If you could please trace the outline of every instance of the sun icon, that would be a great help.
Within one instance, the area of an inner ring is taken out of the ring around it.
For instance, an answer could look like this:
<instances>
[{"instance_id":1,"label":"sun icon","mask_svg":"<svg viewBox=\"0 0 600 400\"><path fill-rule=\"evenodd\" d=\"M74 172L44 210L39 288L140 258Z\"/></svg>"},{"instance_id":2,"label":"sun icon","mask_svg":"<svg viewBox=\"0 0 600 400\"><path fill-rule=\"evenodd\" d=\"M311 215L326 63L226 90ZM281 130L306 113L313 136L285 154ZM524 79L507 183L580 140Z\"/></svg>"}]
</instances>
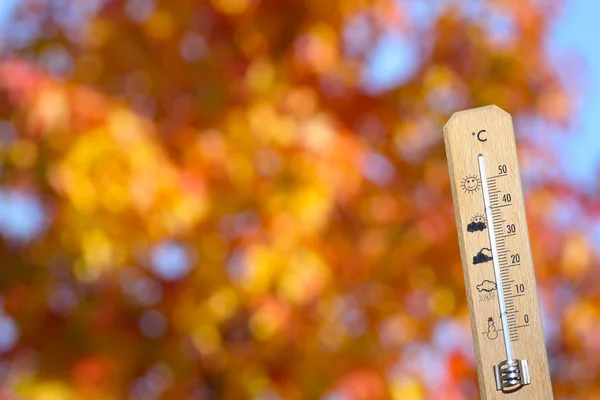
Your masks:
<instances>
[{"instance_id":1,"label":"sun icon","mask_svg":"<svg viewBox=\"0 0 600 400\"><path fill-rule=\"evenodd\" d=\"M474 176L468 176L463 179L461 183L462 190L466 193L473 193L479 190L479 189L481 185L479 178L479 177L472 175Z\"/></svg>"},{"instance_id":2,"label":"sun icon","mask_svg":"<svg viewBox=\"0 0 600 400\"><path fill-rule=\"evenodd\" d=\"M479 223L485 223L485 216L482 214L477 214L472 217L472 222Z\"/></svg>"}]
</instances>

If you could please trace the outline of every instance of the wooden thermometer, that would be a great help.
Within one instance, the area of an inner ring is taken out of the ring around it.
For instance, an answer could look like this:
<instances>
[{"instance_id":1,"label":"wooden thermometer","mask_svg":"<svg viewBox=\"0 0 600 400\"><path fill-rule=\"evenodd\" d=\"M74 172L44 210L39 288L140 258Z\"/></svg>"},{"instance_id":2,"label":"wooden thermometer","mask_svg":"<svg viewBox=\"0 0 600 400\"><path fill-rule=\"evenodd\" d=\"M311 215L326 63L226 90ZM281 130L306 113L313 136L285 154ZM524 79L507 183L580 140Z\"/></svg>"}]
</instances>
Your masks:
<instances>
[{"instance_id":1,"label":"wooden thermometer","mask_svg":"<svg viewBox=\"0 0 600 400\"><path fill-rule=\"evenodd\" d=\"M489 106L455 113L444 128L444 133L461 255L477 363L481 395L483 399L526 400L552 400L553 395L538 303L535 275L530 245L514 135L511 116L496 106Z\"/></svg>"}]
</instances>

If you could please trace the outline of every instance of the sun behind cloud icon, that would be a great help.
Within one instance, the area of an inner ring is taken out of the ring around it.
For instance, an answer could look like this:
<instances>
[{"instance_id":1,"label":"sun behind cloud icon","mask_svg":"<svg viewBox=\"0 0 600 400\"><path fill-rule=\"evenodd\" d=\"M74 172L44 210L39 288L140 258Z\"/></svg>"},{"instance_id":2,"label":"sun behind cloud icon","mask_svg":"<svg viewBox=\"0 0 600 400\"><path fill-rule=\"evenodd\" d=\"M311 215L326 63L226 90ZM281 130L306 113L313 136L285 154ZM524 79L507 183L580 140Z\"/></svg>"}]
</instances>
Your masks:
<instances>
[{"instance_id":1,"label":"sun behind cloud icon","mask_svg":"<svg viewBox=\"0 0 600 400\"><path fill-rule=\"evenodd\" d=\"M468 232L472 232L481 231L485 230L487 227L485 222L486 222L485 216L482 214L476 214L476 215L472 217L472 222L468 224L467 229Z\"/></svg>"},{"instance_id":2,"label":"sun behind cloud icon","mask_svg":"<svg viewBox=\"0 0 600 400\"><path fill-rule=\"evenodd\" d=\"M468 175L463 179L461 183L461 187L465 193L473 193L479 190L481 183L479 177L478 177L474 175Z\"/></svg>"}]
</instances>

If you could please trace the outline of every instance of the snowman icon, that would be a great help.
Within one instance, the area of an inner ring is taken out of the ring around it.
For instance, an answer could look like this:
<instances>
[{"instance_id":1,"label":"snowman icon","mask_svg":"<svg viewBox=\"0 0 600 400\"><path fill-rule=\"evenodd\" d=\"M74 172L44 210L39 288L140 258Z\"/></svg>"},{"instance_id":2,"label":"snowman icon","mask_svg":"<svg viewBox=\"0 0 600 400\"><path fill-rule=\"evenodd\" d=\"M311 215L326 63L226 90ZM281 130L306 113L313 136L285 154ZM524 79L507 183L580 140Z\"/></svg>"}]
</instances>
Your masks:
<instances>
[{"instance_id":1,"label":"snowman icon","mask_svg":"<svg viewBox=\"0 0 600 400\"><path fill-rule=\"evenodd\" d=\"M492 317L489 317L487 321L488 323L488 328L487 335L488 339L493 340L497 338L498 337L498 333L496 329L495 324Z\"/></svg>"}]
</instances>

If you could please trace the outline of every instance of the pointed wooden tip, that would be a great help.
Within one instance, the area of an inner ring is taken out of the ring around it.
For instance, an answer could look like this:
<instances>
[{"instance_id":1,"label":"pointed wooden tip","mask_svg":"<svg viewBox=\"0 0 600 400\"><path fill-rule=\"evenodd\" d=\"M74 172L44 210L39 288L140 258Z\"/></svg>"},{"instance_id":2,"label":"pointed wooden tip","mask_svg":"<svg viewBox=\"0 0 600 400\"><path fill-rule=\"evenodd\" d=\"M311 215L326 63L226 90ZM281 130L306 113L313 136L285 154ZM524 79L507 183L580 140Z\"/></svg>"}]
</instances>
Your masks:
<instances>
[{"instance_id":1,"label":"pointed wooden tip","mask_svg":"<svg viewBox=\"0 0 600 400\"><path fill-rule=\"evenodd\" d=\"M507 118L512 119L511 115L507 112L501 108L495 105L486 106L464 110L456 112L452 115L448 121L444 126L443 130L445 135L447 135L451 126L458 120L470 115L478 113L485 113L498 115Z\"/></svg>"}]
</instances>

